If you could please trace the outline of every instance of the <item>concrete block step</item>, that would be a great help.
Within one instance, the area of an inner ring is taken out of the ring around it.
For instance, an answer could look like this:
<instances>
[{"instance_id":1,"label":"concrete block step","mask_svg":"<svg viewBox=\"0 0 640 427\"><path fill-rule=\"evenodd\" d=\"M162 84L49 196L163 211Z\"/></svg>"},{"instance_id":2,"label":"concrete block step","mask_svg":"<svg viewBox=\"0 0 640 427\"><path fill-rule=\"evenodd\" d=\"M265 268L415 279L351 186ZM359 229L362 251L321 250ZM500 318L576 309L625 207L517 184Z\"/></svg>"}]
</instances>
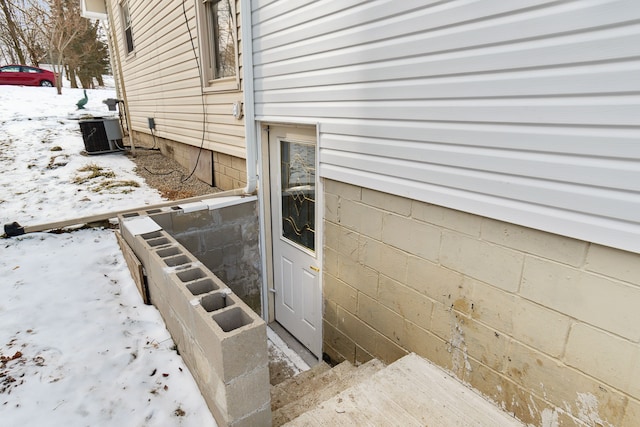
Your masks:
<instances>
[{"instance_id":1,"label":"concrete block step","mask_svg":"<svg viewBox=\"0 0 640 427\"><path fill-rule=\"evenodd\" d=\"M350 425L387 426L474 427L525 427L522 423L440 368L415 354L410 354L395 362L364 381L338 394L285 425L289 427L306 426L345 426Z\"/></svg>"},{"instance_id":2,"label":"concrete block step","mask_svg":"<svg viewBox=\"0 0 640 427\"><path fill-rule=\"evenodd\" d=\"M325 364L329 369L324 369L316 375L310 375L302 377L283 388L277 393L272 393L272 412L273 412L292 403L313 392L321 389L343 377L356 368L350 362L346 361L332 368ZM293 377L298 378L299 376Z\"/></svg>"},{"instance_id":3,"label":"concrete block step","mask_svg":"<svg viewBox=\"0 0 640 427\"><path fill-rule=\"evenodd\" d=\"M308 383L313 382L316 377L320 376L332 368L325 362L320 362L308 370L300 373L299 374L272 387L271 388L271 404L272 412L296 399L301 395L301 389L307 386Z\"/></svg>"},{"instance_id":4,"label":"concrete block step","mask_svg":"<svg viewBox=\"0 0 640 427\"><path fill-rule=\"evenodd\" d=\"M296 418L305 412L315 407L326 400L348 388L354 386L363 381L369 378L377 372L384 368L384 364L378 360L374 359L358 367L354 367L348 362L344 362L330 370L320 375L314 379L313 384L309 384L300 390L301 392L296 399L291 401L273 412L273 426L280 426L287 422Z\"/></svg>"}]
</instances>

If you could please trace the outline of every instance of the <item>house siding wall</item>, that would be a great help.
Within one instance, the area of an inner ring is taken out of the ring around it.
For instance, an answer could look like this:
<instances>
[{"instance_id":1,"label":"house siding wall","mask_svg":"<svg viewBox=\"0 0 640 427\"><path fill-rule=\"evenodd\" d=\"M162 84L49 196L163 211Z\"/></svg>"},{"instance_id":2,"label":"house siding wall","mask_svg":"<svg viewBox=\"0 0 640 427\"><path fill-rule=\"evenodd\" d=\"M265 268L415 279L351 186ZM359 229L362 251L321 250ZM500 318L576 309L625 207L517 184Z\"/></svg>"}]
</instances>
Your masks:
<instances>
[{"instance_id":1,"label":"house siding wall","mask_svg":"<svg viewBox=\"0 0 640 427\"><path fill-rule=\"evenodd\" d=\"M640 99L637 94L640 89L640 3L634 0L556 2L541 0L462 2L411 0L401 2L348 0L338 2L301 0L286 2L254 0L252 6L256 116L260 120L319 123L320 176L517 224L640 253L640 144Z\"/></svg>"},{"instance_id":2,"label":"house siding wall","mask_svg":"<svg viewBox=\"0 0 640 427\"><path fill-rule=\"evenodd\" d=\"M640 425L640 317L637 307L640 296L640 110L640 3L632 0L584 1L370 1L252 0L252 10L256 119L268 122L313 123L318 127L319 175L324 182L323 310L323 349L332 359L362 362L374 357L390 362L411 351L442 365L527 423L538 426L565 425Z\"/></svg>"},{"instance_id":3,"label":"house siding wall","mask_svg":"<svg viewBox=\"0 0 640 427\"><path fill-rule=\"evenodd\" d=\"M143 135L150 135L147 118L154 117L156 125L156 136L176 143L189 145L225 155L244 161L246 154L244 122L233 117L233 103L243 100L241 85L242 70L240 69L240 90L214 92L209 90L201 95L201 82L182 6L182 1L170 0L159 5L154 2L129 0L129 5L135 50L128 55L124 46L119 1L109 1L113 18L118 47L121 60L133 131L139 135L139 139L145 139ZM185 5L188 23L195 48L195 52L200 62L199 35L194 1L186 1ZM225 176L223 171L215 170L213 174L223 176L222 182L226 184L234 180L239 183L240 179ZM237 17L236 24L240 25L240 6L238 1L236 5ZM203 135L203 101L205 105L205 122ZM184 163L185 168L193 168L192 164ZM238 27L238 40L241 35Z\"/></svg>"},{"instance_id":4,"label":"house siding wall","mask_svg":"<svg viewBox=\"0 0 640 427\"><path fill-rule=\"evenodd\" d=\"M324 351L335 361L365 362L375 356L389 363L411 351L438 363L527 423L538 426L563 425L594 425L637 426L640 422L640 311L636 308L640 297L640 255L615 249L332 180L325 180L324 229Z\"/></svg>"}]
</instances>

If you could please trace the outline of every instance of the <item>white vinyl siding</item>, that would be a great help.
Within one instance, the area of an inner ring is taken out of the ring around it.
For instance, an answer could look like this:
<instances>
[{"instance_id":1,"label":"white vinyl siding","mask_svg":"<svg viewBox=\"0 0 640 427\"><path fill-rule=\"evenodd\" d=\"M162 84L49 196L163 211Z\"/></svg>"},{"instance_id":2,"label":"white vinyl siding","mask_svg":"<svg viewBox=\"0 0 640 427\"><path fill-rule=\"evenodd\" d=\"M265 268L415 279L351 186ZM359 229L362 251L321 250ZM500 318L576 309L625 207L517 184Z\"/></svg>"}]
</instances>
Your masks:
<instances>
[{"instance_id":1,"label":"white vinyl siding","mask_svg":"<svg viewBox=\"0 0 640 427\"><path fill-rule=\"evenodd\" d=\"M320 176L560 234L640 253L640 3L636 0L603 0L547 1L540 0L422 1L275 1L255 0L253 6L256 117L261 120L319 123Z\"/></svg>"},{"instance_id":2,"label":"white vinyl siding","mask_svg":"<svg viewBox=\"0 0 640 427\"><path fill-rule=\"evenodd\" d=\"M135 29L135 53L121 58L133 129L140 132L149 133L147 117L154 117L156 122L156 136L199 147L202 143L202 86L182 7L182 1L171 0L162 4L140 0L128 0L129 6ZM235 119L232 114L233 103L242 100L242 91L236 90L224 92L206 92L204 98L206 109L206 122L204 148L242 158L246 157L246 149L243 121ZM185 5L187 18L196 53L200 62L199 37L194 1L187 1ZM118 39L118 45L123 49L123 39ZM114 18L118 19L119 14L113 13Z\"/></svg>"}]
</instances>

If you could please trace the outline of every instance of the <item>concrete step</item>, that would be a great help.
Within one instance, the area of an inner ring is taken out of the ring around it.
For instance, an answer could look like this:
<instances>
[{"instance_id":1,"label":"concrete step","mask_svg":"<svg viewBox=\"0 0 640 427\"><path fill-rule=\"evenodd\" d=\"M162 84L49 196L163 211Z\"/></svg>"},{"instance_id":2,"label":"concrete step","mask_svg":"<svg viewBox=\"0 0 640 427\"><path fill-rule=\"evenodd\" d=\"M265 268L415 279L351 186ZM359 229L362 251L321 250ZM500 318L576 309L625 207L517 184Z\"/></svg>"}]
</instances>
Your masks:
<instances>
[{"instance_id":1,"label":"concrete step","mask_svg":"<svg viewBox=\"0 0 640 427\"><path fill-rule=\"evenodd\" d=\"M348 388L352 387L369 378L377 372L384 368L384 363L374 359L356 368L348 362L344 362L329 370L317 376L296 391L295 398L284 405L273 411L273 426L279 426L296 418L305 412L315 407L326 400Z\"/></svg>"},{"instance_id":2,"label":"concrete step","mask_svg":"<svg viewBox=\"0 0 640 427\"><path fill-rule=\"evenodd\" d=\"M474 390L469 388L440 368L415 354L410 354L395 362L366 380L347 389L286 424L287 427L306 426L349 426L353 425L374 426L387 426L474 427L524 427L522 423L487 400Z\"/></svg>"},{"instance_id":3,"label":"concrete step","mask_svg":"<svg viewBox=\"0 0 640 427\"><path fill-rule=\"evenodd\" d=\"M307 371L302 372L295 376L276 385L271 388L271 409L274 411L296 399L304 393L304 389L309 383L313 383L314 379L322 375L332 368L324 362L320 362Z\"/></svg>"}]
</instances>

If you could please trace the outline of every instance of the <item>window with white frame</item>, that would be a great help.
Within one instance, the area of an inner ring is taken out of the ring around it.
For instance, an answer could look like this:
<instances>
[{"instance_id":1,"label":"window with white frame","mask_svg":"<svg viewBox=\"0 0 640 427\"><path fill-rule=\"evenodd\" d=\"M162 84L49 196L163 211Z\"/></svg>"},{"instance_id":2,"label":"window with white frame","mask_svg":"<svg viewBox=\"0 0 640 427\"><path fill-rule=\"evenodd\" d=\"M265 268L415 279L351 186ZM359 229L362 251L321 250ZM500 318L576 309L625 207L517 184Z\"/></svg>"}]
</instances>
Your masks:
<instances>
[{"instance_id":1,"label":"window with white frame","mask_svg":"<svg viewBox=\"0 0 640 427\"><path fill-rule=\"evenodd\" d=\"M125 0L120 4L122 21L123 25L123 30L125 42L127 53L131 53L134 49L134 48L131 19L130 17L129 10L128 1Z\"/></svg>"},{"instance_id":2,"label":"window with white frame","mask_svg":"<svg viewBox=\"0 0 640 427\"><path fill-rule=\"evenodd\" d=\"M200 32L202 39L201 47L204 84L210 87L224 89L230 89L237 88L237 76L238 72L237 55L237 32L235 6L235 0L200 0L202 5L200 11Z\"/></svg>"}]
</instances>

